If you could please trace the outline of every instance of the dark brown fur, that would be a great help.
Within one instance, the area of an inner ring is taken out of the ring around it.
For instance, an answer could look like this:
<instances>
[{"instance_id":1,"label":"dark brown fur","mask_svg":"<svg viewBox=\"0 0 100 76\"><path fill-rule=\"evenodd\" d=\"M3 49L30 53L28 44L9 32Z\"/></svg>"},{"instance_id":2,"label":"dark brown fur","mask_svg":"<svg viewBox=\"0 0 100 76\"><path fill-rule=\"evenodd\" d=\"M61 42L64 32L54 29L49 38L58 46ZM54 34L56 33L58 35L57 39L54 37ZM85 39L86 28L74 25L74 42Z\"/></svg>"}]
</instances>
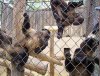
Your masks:
<instances>
[{"instance_id":1,"label":"dark brown fur","mask_svg":"<svg viewBox=\"0 0 100 76\"><path fill-rule=\"evenodd\" d=\"M34 52L38 54L47 47L45 46L48 46L48 41L50 37L50 32L46 29L42 29L42 31L37 32L30 27L30 22L29 17L26 12L24 15L24 20L23 24L22 31L25 36L24 38L16 43L15 43L13 47L7 48L7 50L8 50L10 55L12 56L12 61L11 59L12 63L13 63L17 66L16 67L19 71L23 71L24 70L23 67L27 61L30 53Z\"/></svg>"},{"instance_id":2,"label":"dark brown fur","mask_svg":"<svg viewBox=\"0 0 100 76\"><path fill-rule=\"evenodd\" d=\"M25 36L24 38L13 45L12 44L12 38L9 36L5 34L7 33L1 30L0 31L0 47L6 50L8 53L12 58L11 62L16 65L16 67L18 71L22 71L24 70L23 67L27 61L30 53L34 52L38 54L48 46L48 41L50 37L50 32L46 29L42 29L42 31L36 32L31 30L32 28L30 27L29 16L26 14L24 14L24 19L25 17L23 24L22 31Z\"/></svg>"},{"instance_id":3,"label":"dark brown fur","mask_svg":"<svg viewBox=\"0 0 100 76\"><path fill-rule=\"evenodd\" d=\"M53 13L53 15L56 21L58 28L57 38L59 39L62 38L63 31L65 27L71 25L71 24L78 25L83 23L84 19L84 18L81 17L80 14L75 12L75 8L79 7L79 6L83 5L83 1L77 2L69 2L68 4L63 0L51 0L50 2L52 11Z\"/></svg>"},{"instance_id":4,"label":"dark brown fur","mask_svg":"<svg viewBox=\"0 0 100 76\"><path fill-rule=\"evenodd\" d=\"M94 71L94 65L95 63L99 65L99 59L95 57L93 57L93 55L96 50L98 45L99 45L97 40L92 38L88 38L82 42L80 46L80 48L77 48L74 53L74 56L71 60L70 48L65 48L64 50L64 54L66 59L65 60L65 66L66 70L70 75L71 76L91 76L91 75Z\"/></svg>"}]
</instances>

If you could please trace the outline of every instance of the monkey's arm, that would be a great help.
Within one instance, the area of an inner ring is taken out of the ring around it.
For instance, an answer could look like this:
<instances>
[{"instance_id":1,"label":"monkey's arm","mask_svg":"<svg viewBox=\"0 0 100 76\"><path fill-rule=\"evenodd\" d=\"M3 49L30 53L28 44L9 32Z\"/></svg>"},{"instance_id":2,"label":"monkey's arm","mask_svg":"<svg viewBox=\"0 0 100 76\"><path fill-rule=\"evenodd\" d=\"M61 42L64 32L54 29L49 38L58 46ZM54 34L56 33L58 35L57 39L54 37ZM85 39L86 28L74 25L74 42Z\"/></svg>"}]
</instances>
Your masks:
<instances>
[{"instance_id":1,"label":"monkey's arm","mask_svg":"<svg viewBox=\"0 0 100 76\"><path fill-rule=\"evenodd\" d=\"M65 63L65 65L66 71L71 72L73 71L75 67L74 66L72 61L71 58L66 58Z\"/></svg>"},{"instance_id":2,"label":"monkey's arm","mask_svg":"<svg viewBox=\"0 0 100 76\"><path fill-rule=\"evenodd\" d=\"M60 17L58 13L58 12L57 8L58 9L57 5L52 2L51 3L51 9L53 13L54 19L55 17L56 21L60 21Z\"/></svg>"},{"instance_id":3,"label":"monkey's arm","mask_svg":"<svg viewBox=\"0 0 100 76\"><path fill-rule=\"evenodd\" d=\"M71 72L73 71L75 67L74 68L73 61L71 59L71 55L69 51L70 51L70 48L64 48L64 54L66 59L65 60L65 65L66 71Z\"/></svg>"},{"instance_id":4,"label":"monkey's arm","mask_svg":"<svg viewBox=\"0 0 100 76\"><path fill-rule=\"evenodd\" d=\"M16 67L18 71L23 71L24 69L22 68L25 64L27 61L29 56L28 49L27 48L21 48L19 47L19 49L18 50L17 49L12 51L12 53L9 54L12 56L11 62L16 65ZM18 50L19 50L19 51Z\"/></svg>"},{"instance_id":5,"label":"monkey's arm","mask_svg":"<svg viewBox=\"0 0 100 76\"><path fill-rule=\"evenodd\" d=\"M43 45L40 47L35 48L34 52L38 54L44 50L48 45L44 44L46 45Z\"/></svg>"},{"instance_id":6,"label":"monkey's arm","mask_svg":"<svg viewBox=\"0 0 100 76\"><path fill-rule=\"evenodd\" d=\"M56 11L54 7L52 7L52 9L53 15L56 20L56 21L60 21L60 17L57 10Z\"/></svg>"},{"instance_id":7,"label":"monkey's arm","mask_svg":"<svg viewBox=\"0 0 100 76\"><path fill-rule=\"evenodd\" d=\"M34 51L34 52L38 54L44 50L48 45L48 42L45 42L41 44L40 47L35 48ZM41 42L42 42L42 41L41 40Z\"/></svg>"}]
</instances>

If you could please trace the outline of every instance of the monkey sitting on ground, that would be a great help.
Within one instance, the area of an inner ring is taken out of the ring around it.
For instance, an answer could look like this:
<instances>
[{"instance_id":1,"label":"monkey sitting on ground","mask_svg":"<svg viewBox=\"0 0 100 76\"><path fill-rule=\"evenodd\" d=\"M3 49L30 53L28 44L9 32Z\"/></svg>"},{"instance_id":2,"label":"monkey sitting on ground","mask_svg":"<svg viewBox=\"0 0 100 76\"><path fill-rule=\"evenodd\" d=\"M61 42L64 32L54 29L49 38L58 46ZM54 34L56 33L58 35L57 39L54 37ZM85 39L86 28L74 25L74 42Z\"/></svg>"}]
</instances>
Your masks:
<instances>
[{"instance_id":1,"label":"monkey sitting on ground","mask_svg":"<svg viewBox=\"0 0 100 76\"><path fill-rule=\"evenodd\" d=\"M58 28L57 37L58 39L62 38L63 31L65 27L71 25L71 24L75 25L79 25L83 23L84 19L83 16L82 18L80 14L75 12L75 10L78 6L79 7L83 5L83 1L75 2L69 2L68 4L63 0L50 0L51 9L53 13L53 15L56 21Z\"/></svg>"},{"instance_id":2,"label":"monkey sitting on ground","mask_svg":"<svg viewBox=\"0 0 100 76\"><path fill-rule=\"evenodd\" d=\"M64 54L66 59L65 60L65 66L66 70L70 75L71 76L91 76L91 75L94 71L94 65L95 63L99 65L99 59L97 57L93 56L94 52L96 51L99 44L99 43L98 39L94 38L97 37L95 35L99 30L99 24L97 23L93 29L93 30L85 40L80 44L80 48L77 48L74 53L74 56L71 60L70 48L64 48Z\"/></svg>"}]
</instances>

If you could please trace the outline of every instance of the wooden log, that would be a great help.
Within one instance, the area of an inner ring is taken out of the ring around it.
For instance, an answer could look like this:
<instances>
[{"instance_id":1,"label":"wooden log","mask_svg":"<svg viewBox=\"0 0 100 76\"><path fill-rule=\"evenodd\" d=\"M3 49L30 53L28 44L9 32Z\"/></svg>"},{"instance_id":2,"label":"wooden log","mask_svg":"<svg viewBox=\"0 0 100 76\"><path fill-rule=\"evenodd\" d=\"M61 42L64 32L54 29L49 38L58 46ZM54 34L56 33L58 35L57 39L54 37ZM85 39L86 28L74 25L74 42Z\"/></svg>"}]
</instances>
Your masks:
<instances>
[{"instance_id":1,"label":"wooden log","mask_svg":"<svg viewBox=\"0 0 100 76\"><path fill-rule=\"evenodd\" d=\"M50 44L50 57L54 57L54 33L55 32L51 31ZM50 62L50 76L54 76L54 63L52 62Z\"/></svg>"},{"instance_id":2,"label":"wooden log","mask_svg":"<svg viewBox=\"0 0 100 76\"><path fill-rule=\"evenodd\" d=\"M62 67L63 63L62 63L58 60L55 58L49 56L43 53L37 54L33 52L29 54L33 57L35 57L42 60L43 61L53 62L54 64L61 65ZM1 58L3 54L4 57L5 56L5 52L1 47L0 50L3 52L0 53L1 55L0 54ZM9 60L11 60L10 55L9 57L9 53L8 56L7 56Z\"/></svg>"},{"instance_id":3,"label":"wooden log","mask_svg":"<svg viewBox=\"0 0 100 76\"><path fill-rule=\"evenodd\" d=\"M63 56L54 56L55 59L60 60L64 60L66 58Z\"/></svg>"},{"instance_id":4,"label":"wooden log","mask_svg":"<svg viewBox=\"0 0 100 76\"><path fill-rule=\"evenodd\" d=\"M29 70L30 69L25 69L25 76L34 76L34 75L33 71Z\"/></svg>"},{"instance_id":5,"label":"wooden log","mask_svg":"<svg viewBox=\"0 0 100 76\"><path fill-rule=\"evenodd\" d=\"M47 71L48 65L49 64L43 64L43 62L41 62L41 61L37 59L33 59L33 57L29 57L29 58L26 64L25 63L25 68L29 69L43 75L45 75ZM36 64L36 62L37 62L37 63Z\"/></svg>"},{"instance_id":6,"label":"wooden log","mask_svg":"<svg viewBox=\"0 0 100 76\"><path fill-rule=\"evenodd\" d=\"M11 62L7 60L1 59L0 57L0 66L3 66L7 68L7 76L11 76ZM31 70L25 69L25 75L32 76L34 75L28 71L30 71Z\"/></svg>"},{"instance_id":7,"label":"wooden log","mask_svg":"<svg viewBox=\"0 0 100 76\"><path fill-rule=\"evenodd\" d=\"M31 55L29 56L35 57L43 61L53 62L54 64L61 65L62 67L63 63L62 63L58 60L55 58L49 56L43 53L37 54L33 52L29 54ZM1 48L2 53L1 51L0 56L0 57L5 56L6 56L5 51ZM7 56L10 62L11 58L8 53Z\"/></svg>"},{"instance_id":8,"label":"wooden log","mask_svg":"<svg viewBox=\"0 0 100 76\"><path fill-rule=\"evenodd\" d=\"M38 58L42 60L43 61L53 62L55 64L63 66L62 65L64 64L62 63L58 60L49 56L47 56L47 55L42 53L38 54L34 53L33 51L30 55L30 56Z\"/></svg>"},{"instance_id":9,"label":"wooden log","mask_svg":"<svg viewBox=\"0 0 100 76\"><path fill-rule=\"evenodd\" d=\"M43 66L41 66L42 65L42 63L40 65L35 64L34 62L31 61L34 61L34 60L32 60L32 58L30 56L26 64L25 64L25 68L29 69L28 69L36 72L43 75L45 75L46 72L48 67L48 65L43 65ZM2 58L5 59L6 57L7 61L4 62L4 61L0 61L5 63L0 63L0 65L2 65L2 66L4 65L8 67L11 68L11 66L9 66L9 64L11 64L10 60L12 59L10 58L11 57L5 54L4 50L2 49L2 51L0 50L0 56ZM8 64L8 63L10 63ZM6 56L7 56L7 57ZM38 60L39 61L39 60ZM36 62L37 62L37 61ZM31 63L30 63L31 62ZM7 65L8 64L8 65Z\"/></svg>"}]
</instances>

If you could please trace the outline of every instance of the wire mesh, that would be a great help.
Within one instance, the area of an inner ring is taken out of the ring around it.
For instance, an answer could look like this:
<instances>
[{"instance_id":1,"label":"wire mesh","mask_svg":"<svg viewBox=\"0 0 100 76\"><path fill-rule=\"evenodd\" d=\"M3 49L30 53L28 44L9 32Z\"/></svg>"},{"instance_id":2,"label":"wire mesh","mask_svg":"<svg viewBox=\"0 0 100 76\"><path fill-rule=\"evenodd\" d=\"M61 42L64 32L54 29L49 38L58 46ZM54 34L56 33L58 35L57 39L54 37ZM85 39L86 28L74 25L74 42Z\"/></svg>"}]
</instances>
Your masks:
<instances>
[{"instance_id":1,"label":"wire mesh","mask_svg":"<svg viewBox=\"0 0 100 76\"><path fill-rule=\"evenodd\" d=\"M24 71L23 68L23 64L25 68L25 75L26 76L99 76L99 59L98 61L99 53L99 47L98 49L99 42L98 44L99 38L99 34L97 30L99 26L95 28L94 27L98 21L99 14L95 9L96 6L98 6L99 0L92 1L92 0L76 0L78 1L72 0L11 0L5 1L7 0L1 0L0 3L0 27L1 25L0 34L0 68L1 66L0 72L0 76L11 76L11 72L12 66L11 68L11 63L12 61L15 65L17 70L22 71ZM29 18L24 25L28 25L32 26L28 30L27 27L24 27L25 32L23 33L22 28L23 30L23 25L24 19L28 17L29 14ZM48 31L42 29L48 29L50 32L50 38L47 39L48 35ZM80 6L78 6L82 3L77 4L78 2L82 2L84 3ZM84 19L83 23L79 21L83 18L85 18ZM23 15L26 11L27 14L24 18ZM96 34L92 33L96 29ZM92 35L88 38L90 34L94 35L92 39ZM33 33L33 30L29 30L33 27L34 31ZM76 25L74 25L76 20Z\"/></svg>"}]
</instances>

